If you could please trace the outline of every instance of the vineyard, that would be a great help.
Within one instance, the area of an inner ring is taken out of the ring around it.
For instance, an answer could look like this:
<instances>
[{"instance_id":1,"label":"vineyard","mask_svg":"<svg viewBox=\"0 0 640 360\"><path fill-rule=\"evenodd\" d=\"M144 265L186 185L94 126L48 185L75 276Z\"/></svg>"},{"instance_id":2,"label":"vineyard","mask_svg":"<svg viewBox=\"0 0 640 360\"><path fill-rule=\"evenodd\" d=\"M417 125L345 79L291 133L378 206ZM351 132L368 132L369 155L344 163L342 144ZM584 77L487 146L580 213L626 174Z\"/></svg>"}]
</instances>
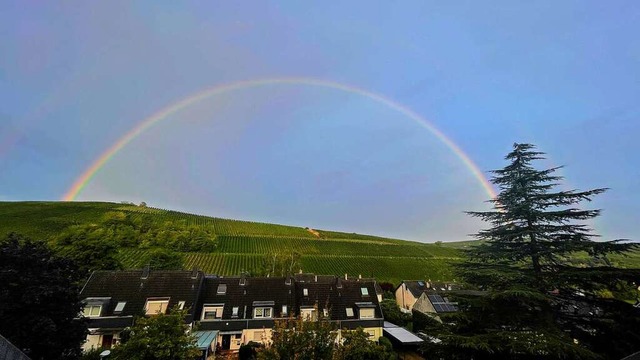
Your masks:
<instances>
[{"instance_id":1,"label":"vineyard","mask_svg":"<svg viewBox=\"0 0 640 360\"><path fill-rule=\"evenodd\" d=\"M196 252L189 250L180 253L184 269L196 267L208 273L224 276L238 275L242 272L259 273L267 254L299 254L299 270L320 274L373 276L379 280L397 283L404 279L454 280L452 264L460 260L460 249L473 246L473 242L448 243L436 245L351 233L336 232L314 229L318 236L303 227L299 227L216 218L130 204L86 202L0 202L0 236L12 232L21 233L32 238L49 241L65 231L76 226L98 227L108 218L125 218L127 222L139 223L144 227L158 230L153 236L166 234L172 231L174 235L193 234L204 235L211 246L210 250ZM135 246L127 245L119 246L118 258L126 268L141 268L150 252L157 248L157 244L133 241ZM616 256L611 259L623 266L634 267L640 263L640 253L635 253L628 257Z\"/></svg>"}]
</instances>

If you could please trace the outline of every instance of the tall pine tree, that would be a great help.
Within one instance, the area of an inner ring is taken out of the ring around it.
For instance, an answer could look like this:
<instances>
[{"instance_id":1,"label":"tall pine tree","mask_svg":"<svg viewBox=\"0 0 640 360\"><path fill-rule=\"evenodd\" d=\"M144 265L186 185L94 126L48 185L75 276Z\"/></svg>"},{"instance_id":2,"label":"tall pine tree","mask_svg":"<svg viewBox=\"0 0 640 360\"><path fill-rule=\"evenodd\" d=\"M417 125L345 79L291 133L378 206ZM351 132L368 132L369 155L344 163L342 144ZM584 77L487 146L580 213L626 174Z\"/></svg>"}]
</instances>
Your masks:
<instances>
[{"instance_id":1,"label":"tall pine tree","mask_svg":"<svg viewBox=\"0 0 640 360\"><path fill-rule=\"evenodd\" d=\"M501 191L492 201L495 210L467 213L490 223L491 227L475 235L482 242L467 252L468 260L461 265L461 272L467 282L487 291L484 296L469 296L461 299L461 312L450 316L447 326L436 326L443 343L427 345L430 351L452 357L481 359L486 358L530 359L549 358L619 358L640 349L640 317L637 309L621 300L603 298L603 292L640 280L640 272L636 269L619 269L612 266L607 257L611 253L627 253L637 245L620 241L593 241L596 236L584 221L600 216L600 210L586 210L578 208L578 204L604 192L604 188L582 191L557 189L563 177L556 175L558 167L540 170L533 167L532 162L543 159L544 154L530 144L514 144L514 148L505 158L510 162L505 168L493 171L492 181Z\"/></svg>"}]
</instances>

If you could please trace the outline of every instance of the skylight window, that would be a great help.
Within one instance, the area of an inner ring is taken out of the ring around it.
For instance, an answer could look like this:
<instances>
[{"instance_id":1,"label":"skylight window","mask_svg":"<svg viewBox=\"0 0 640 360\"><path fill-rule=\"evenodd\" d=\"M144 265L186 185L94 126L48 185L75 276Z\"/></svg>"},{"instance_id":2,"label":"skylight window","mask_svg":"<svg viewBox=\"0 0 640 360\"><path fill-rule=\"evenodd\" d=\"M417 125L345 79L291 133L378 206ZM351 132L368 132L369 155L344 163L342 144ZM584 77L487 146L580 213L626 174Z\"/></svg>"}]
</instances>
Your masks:
<instances>
[{"instance_id":1,"label":"skylight window","mask_svg":"<svg viewBox=\"0 0 640 360\"><path fill-rule=\"evenodd\" d=\"M308 296L308 289L306 288L303 289L303 294L304 296Z\"/></svg>"},{"instance_id":2,"label":"skylight window","mask_svg":"<svg viewBox=\"0 0 640 360\"><path fill-rule=\"evenodd\" d=\"M227 289L227 285L225 284L219 284L217 290L217 295L222 295L226 294Z\"/></svg>"},{"instance_id":3,"label":"skylight window","mask_svg":"<svg viewBox=\"0 0 640 360\"><path fill-rule=\"evenodd\" d=\"M232 307L232 317L238 317L239 309L239 307L235 306L236 307Z\"/></svg>"},{"instance_id":4,"label":"skylight window","mask_svg":"<svg viewBox=\"0 0 640 360\"><path fill-rule=\"evenodd\" d=\"M362 296L368 296L369 294L368 289L365 287L361 287L361 292Z\"/></svg>"},{"instance_id":5,"label":"skylight window","mask_svg":"<svg viewBox=\"0 0 640 360\"><path fill-rule=\"evenodd\" d=\"M346 316L349 317L354 317L354 311L352 307L347 307L346 310Z\"/></svg>"},{"instance_id":6,"label":"skylight window","mask_svg":"<svg viewBox=\"0 0 640 360\"><path fill-rule=\"evenodd\" d=\"M118 302L114 310L114 313L118 313L122 312L126 304L126 302L122 301L120 302Z\"/></svg>"}]
</instances>

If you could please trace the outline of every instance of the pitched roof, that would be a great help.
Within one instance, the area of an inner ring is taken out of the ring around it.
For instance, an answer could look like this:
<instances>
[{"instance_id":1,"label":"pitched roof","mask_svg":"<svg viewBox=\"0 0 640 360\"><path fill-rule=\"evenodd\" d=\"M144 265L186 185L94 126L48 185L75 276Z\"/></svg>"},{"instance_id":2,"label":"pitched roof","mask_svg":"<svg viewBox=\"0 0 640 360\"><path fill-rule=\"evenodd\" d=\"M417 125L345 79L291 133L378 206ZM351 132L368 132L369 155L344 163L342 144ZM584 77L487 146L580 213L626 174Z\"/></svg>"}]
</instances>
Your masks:
<instances>
[{"instance_id":1,"label":"pitched roof","mask_svg":"<svg viewBox=\"0 0 640 360\"><path fill-rule=\"evenodd\" d=\"M369 280L346 280L337 277L333 277L330 283L328 278L324 281L301 283L296 283L296 288L297 312L302 307L317 307L319 312L323 313L326 308L331 320L351 320L358 319L360 309L365 308L374 308L375 318L382 319L382 315L379 305L375 289L375 281ZM351 312L347 315L347 308L352 308ZM307 295L305 295L305 289L307 289Z\"/></svg>"},{"instance_id":2,"label":"pitched roof","mask_svg":"<svg viewBox=\"0 0 640 360\"><path fill-rule=\"evenodd\" d=\"M128 271L97 271L92 274L79 295L84 299L93 298L99 298L103 306L100 317L113 316L131 316L143 313L146 301L150 298L169 298L168 308L172 308L180 302L184 300L184 307L191 309L190 314L191 316L198 301L198 297L204 276L203 272L183 271L157 271L132 270ZM115 311L118 303L126 302L120 311ZM185 321L192 322L190 315Z\"/></svg>"},{"instance_id":3,"label":"pitched roof","mask_svg":"<svg viewBox=\"0 0 640 360\"><path fill-rule=\"evenodd\" d=\"M287 304L289 313L291 312L295 301L294 294L294 282L286 278L267 278L265 277L257 278L247 277L249 278L234 277L224 278L207 276L205 279L201 301L201 305L196 312L199 316L202 312L202 307L207 304L224 304L222 318L225 319L253 319L253 308L266 304L262 302L269 302L269 307L273 307L274 312L273 317L282 317L282 306ZM237 316L233 316L233 308L238 306L238 312ZM218 291L219 287L224 288L224 292Z\"/></svg>"},{"instance_id":4,"label":"pitched roof","mask_svg":"<svg viewBox=\"0 0 640 360\"><path fill-rule=\"evenodd\" d=\"M406 287L411 293L415 298L419 298L423 292L428 290L447 291L451 291L460 289L459 285L450 283L442 283L434 282L419 280L415 280L409 281L405 280L397 287L399 288L404 283Z\"/></svg>"}]
</instances>

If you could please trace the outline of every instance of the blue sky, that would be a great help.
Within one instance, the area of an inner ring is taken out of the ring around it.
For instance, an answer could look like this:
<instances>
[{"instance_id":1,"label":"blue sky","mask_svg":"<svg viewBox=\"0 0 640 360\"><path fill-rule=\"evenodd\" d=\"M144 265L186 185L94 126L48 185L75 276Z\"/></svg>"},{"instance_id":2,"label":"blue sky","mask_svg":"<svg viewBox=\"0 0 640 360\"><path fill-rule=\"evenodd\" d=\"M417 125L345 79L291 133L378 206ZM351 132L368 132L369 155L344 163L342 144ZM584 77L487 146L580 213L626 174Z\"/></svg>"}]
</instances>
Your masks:
<instances>
[{"instance_id":1,"label":"blue sky","mask_svg":"<svg viewBox=\"0 0 640 360\"><path fill-rule=\"evenodd\" d=\"M459 2L448 4L433 1L373 2L132 2L119 1L79 3L4 1L0 9L0 200L59 200L76 179L109 147L148 116L188 96L220 84L267 78L304 77L354 86L380 95L417 113L458 145L483 172L505 166L503 158L514 142L532 142L550 157L540 167L564 165L565 188L610 187L608 192L586 205L605 209L602 216L591 225L606 238L640 239L639 146L640 122L640 5L637 1ZM319 87L289 84L250 88L214 96L167 117L126 146L105 165L79 195L79 200L146 201L149 205L216 216L374 234L422 241L463 240L486 225L463 214L463 210L486 210L487 193L462 161L436 136L397 111L362 95Z\"/></svg>"}]
</instances>

